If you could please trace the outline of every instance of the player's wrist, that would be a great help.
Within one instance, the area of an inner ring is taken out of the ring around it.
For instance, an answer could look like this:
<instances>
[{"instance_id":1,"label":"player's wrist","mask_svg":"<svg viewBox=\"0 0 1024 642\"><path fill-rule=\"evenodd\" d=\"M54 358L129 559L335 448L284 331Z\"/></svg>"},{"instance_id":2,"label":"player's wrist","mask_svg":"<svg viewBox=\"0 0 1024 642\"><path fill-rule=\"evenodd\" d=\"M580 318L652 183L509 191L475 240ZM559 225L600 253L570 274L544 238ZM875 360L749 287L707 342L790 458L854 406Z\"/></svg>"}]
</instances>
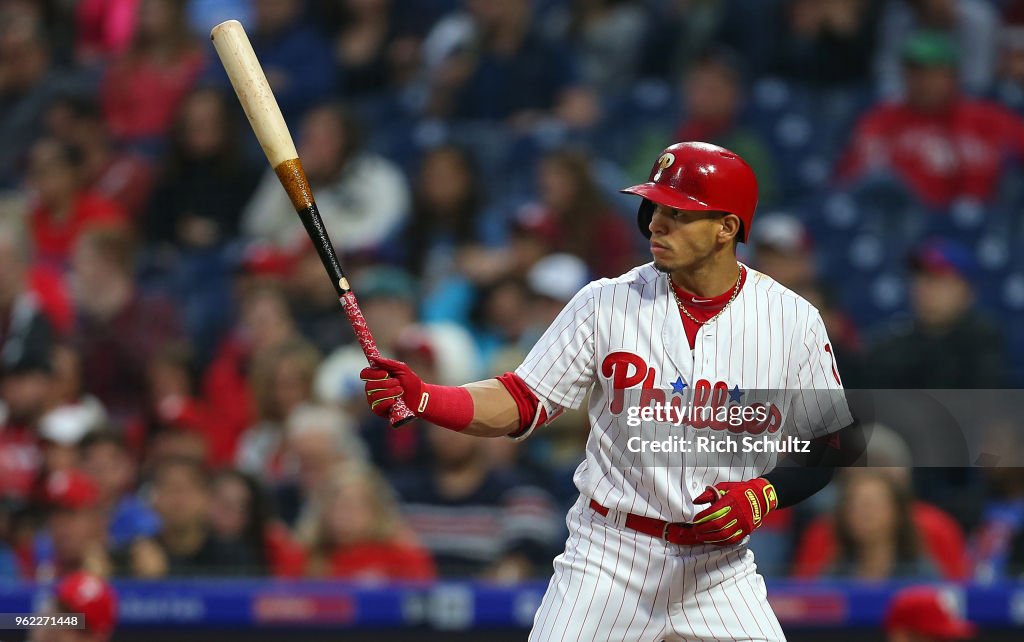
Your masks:
<instances>
[{"instance_id":1,"label":"player's wrist","mask_svg":"<svg viewBox=\"0 0 1024 642\"><path fill-rule=\"evenodd\" d=\"M423 384L418 394L413 398L409 398L405 400L411 411L424 420L428 422L453 431L462 432L471 424L474 416L474 404L472 396L469 391L462 387L431 384Z\"/></svg>"},{"instance_id":2,"label":"player's wrist","mask_svg":"<svg viewBox=\"0 0 1024 642\"><path fill-rule=\"evenodd\" d=\"M778 505L778 499L777 492L773 484L767 479L762 476L751 481L751 485L755 491L759 502L761 503L763 512L762 518L772 511L777 509Z\"/></svg>"}]
</instances>

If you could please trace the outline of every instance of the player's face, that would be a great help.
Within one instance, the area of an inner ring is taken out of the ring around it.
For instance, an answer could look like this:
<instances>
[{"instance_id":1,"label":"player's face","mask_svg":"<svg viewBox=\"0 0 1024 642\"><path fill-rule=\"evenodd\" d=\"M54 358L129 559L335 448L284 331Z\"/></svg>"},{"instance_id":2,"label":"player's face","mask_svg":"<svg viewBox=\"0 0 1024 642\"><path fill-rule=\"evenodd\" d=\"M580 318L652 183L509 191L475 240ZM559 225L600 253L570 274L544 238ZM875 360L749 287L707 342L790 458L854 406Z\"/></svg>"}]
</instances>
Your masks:
<instances>
[{"instance_id":1,"label":"player's face","mask_svg":"<svg viewBox=\"0 0 1024 642\"><path fill-rule=\"evenodd\" d=\"M731 242L730 232L726 228L734 223L726 223L727 217L718 212L685 211L658 205L655 210L649 228L651 232L650 247L657 269L666 272L688 269L701 264L718 251L724 242Z\"/></svg>"}]
</instances>

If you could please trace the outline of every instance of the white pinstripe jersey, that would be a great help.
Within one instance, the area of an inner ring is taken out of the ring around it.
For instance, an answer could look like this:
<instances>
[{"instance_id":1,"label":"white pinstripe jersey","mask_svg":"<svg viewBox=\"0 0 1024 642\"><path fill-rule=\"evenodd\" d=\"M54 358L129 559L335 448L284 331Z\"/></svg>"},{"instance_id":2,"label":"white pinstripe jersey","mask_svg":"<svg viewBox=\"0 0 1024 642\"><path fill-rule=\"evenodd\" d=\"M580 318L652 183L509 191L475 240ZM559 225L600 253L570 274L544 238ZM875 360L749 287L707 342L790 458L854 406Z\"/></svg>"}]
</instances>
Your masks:
<instances>
[{"instance_id":1,"label":"white pinstripe jersey","mask_svg":"<svg viewBox=\"0 0 1024 642\"><path fill-rule=\"evenodd\" d=\"M562 408L578 409L590 392L588 412L591 426L584 459L573 478L581 493L609 508L670 521L690 521L703 505L695 509L691 500L707 486L723 481L740 481L760 476L774 468L779 454L742 449L728 454L697 452L697 438L715 436L716 427L697 424L630 420L630 408L673 402L685 406L685 398L718 393L729 396L727 405L750 405L758 398L773 403L772 419L737 429L735 440L747 436L779 442L787 435L809 440L839 430L852 422L822 319L813 305L766 275L748 268L745 283L733 302L716 319L701 326L691 350L667 276L647 263L617 278L591 282L571 300L516 370L552 416ZM690 451L656 455L634 452L639 445L672 437L690 443Z\"/></svg>"}]
</instances>

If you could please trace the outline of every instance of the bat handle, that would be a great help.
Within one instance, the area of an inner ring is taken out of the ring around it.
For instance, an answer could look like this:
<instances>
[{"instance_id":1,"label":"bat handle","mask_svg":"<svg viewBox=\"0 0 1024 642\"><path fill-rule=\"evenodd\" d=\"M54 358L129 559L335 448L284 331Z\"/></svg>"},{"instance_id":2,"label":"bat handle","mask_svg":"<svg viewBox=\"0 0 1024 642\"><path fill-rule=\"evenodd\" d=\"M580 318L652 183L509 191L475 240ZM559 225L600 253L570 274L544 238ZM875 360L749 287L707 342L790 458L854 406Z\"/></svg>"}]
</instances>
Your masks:
<instances>
[{"instance_id":1,"label":"bat handle","mask_svg":"<svg viewBox=\"0 0 1024 642\"><path fill-rule=\"evenodd\" d=\"M339 299L354 331L356 337L368 361L379 359L381 355L364 317L357 303L355 296L351 291L347 291ZM412 420L416 417L408 408L403 400L399 399L391 408L389 419L392 427L396 428Z\"/></svg>"}]
</instances>

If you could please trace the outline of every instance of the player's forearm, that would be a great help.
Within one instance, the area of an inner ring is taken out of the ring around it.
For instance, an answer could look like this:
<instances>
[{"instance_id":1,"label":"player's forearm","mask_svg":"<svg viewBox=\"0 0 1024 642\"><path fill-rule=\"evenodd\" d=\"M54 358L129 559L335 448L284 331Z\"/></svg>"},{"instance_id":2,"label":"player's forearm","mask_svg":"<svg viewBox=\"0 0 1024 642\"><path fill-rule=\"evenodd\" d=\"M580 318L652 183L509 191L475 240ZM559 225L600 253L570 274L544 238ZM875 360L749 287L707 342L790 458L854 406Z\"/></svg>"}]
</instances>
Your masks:
<instances>
[{"instance_id":1,"label":"player's forearm","mask_svg":"<svg viewBox=\"0 0 1024 642\"><path fill-rule=\"evenodd\" d=\"M486 437L514 436L524 438L537 425L544 422L546 415L542 406L523 381L513 373L506 373L496 378L459 386L449 386L426 383L403 362L381 358L360 372L360 376L365 382L367 400L372 411L380 416L388 416L392 406L401 398L414 415L425 421L447 429L472 435Z\"/></svg>"},{"instance_id":2,"label":"player's forearm","mask_svg":"<svg viewBox=\"0 0 1024 642\"><path fill-rule=\"evenodd\" d=\"M514 433L520 426L520 415L515 401L504 385L496 379L488 379L463 386L470 394L473 400L473 420L462 432L480 437L501 437Z\"/></svg>"},{"instance_id":3,"label":"player's forearm","mask_svg":"<svg viewBox=\"0 0 1024 642\"><path fill-rule=\"evenodd\" d=\"M779 509L797 504L814 495L830 483L839 469L853 465L863 456L866 440L861 424L855 422L836 433L813 440L807 454L792 455L763 477L771 483L776 491Z\"/></svg>"}]
</instances>

